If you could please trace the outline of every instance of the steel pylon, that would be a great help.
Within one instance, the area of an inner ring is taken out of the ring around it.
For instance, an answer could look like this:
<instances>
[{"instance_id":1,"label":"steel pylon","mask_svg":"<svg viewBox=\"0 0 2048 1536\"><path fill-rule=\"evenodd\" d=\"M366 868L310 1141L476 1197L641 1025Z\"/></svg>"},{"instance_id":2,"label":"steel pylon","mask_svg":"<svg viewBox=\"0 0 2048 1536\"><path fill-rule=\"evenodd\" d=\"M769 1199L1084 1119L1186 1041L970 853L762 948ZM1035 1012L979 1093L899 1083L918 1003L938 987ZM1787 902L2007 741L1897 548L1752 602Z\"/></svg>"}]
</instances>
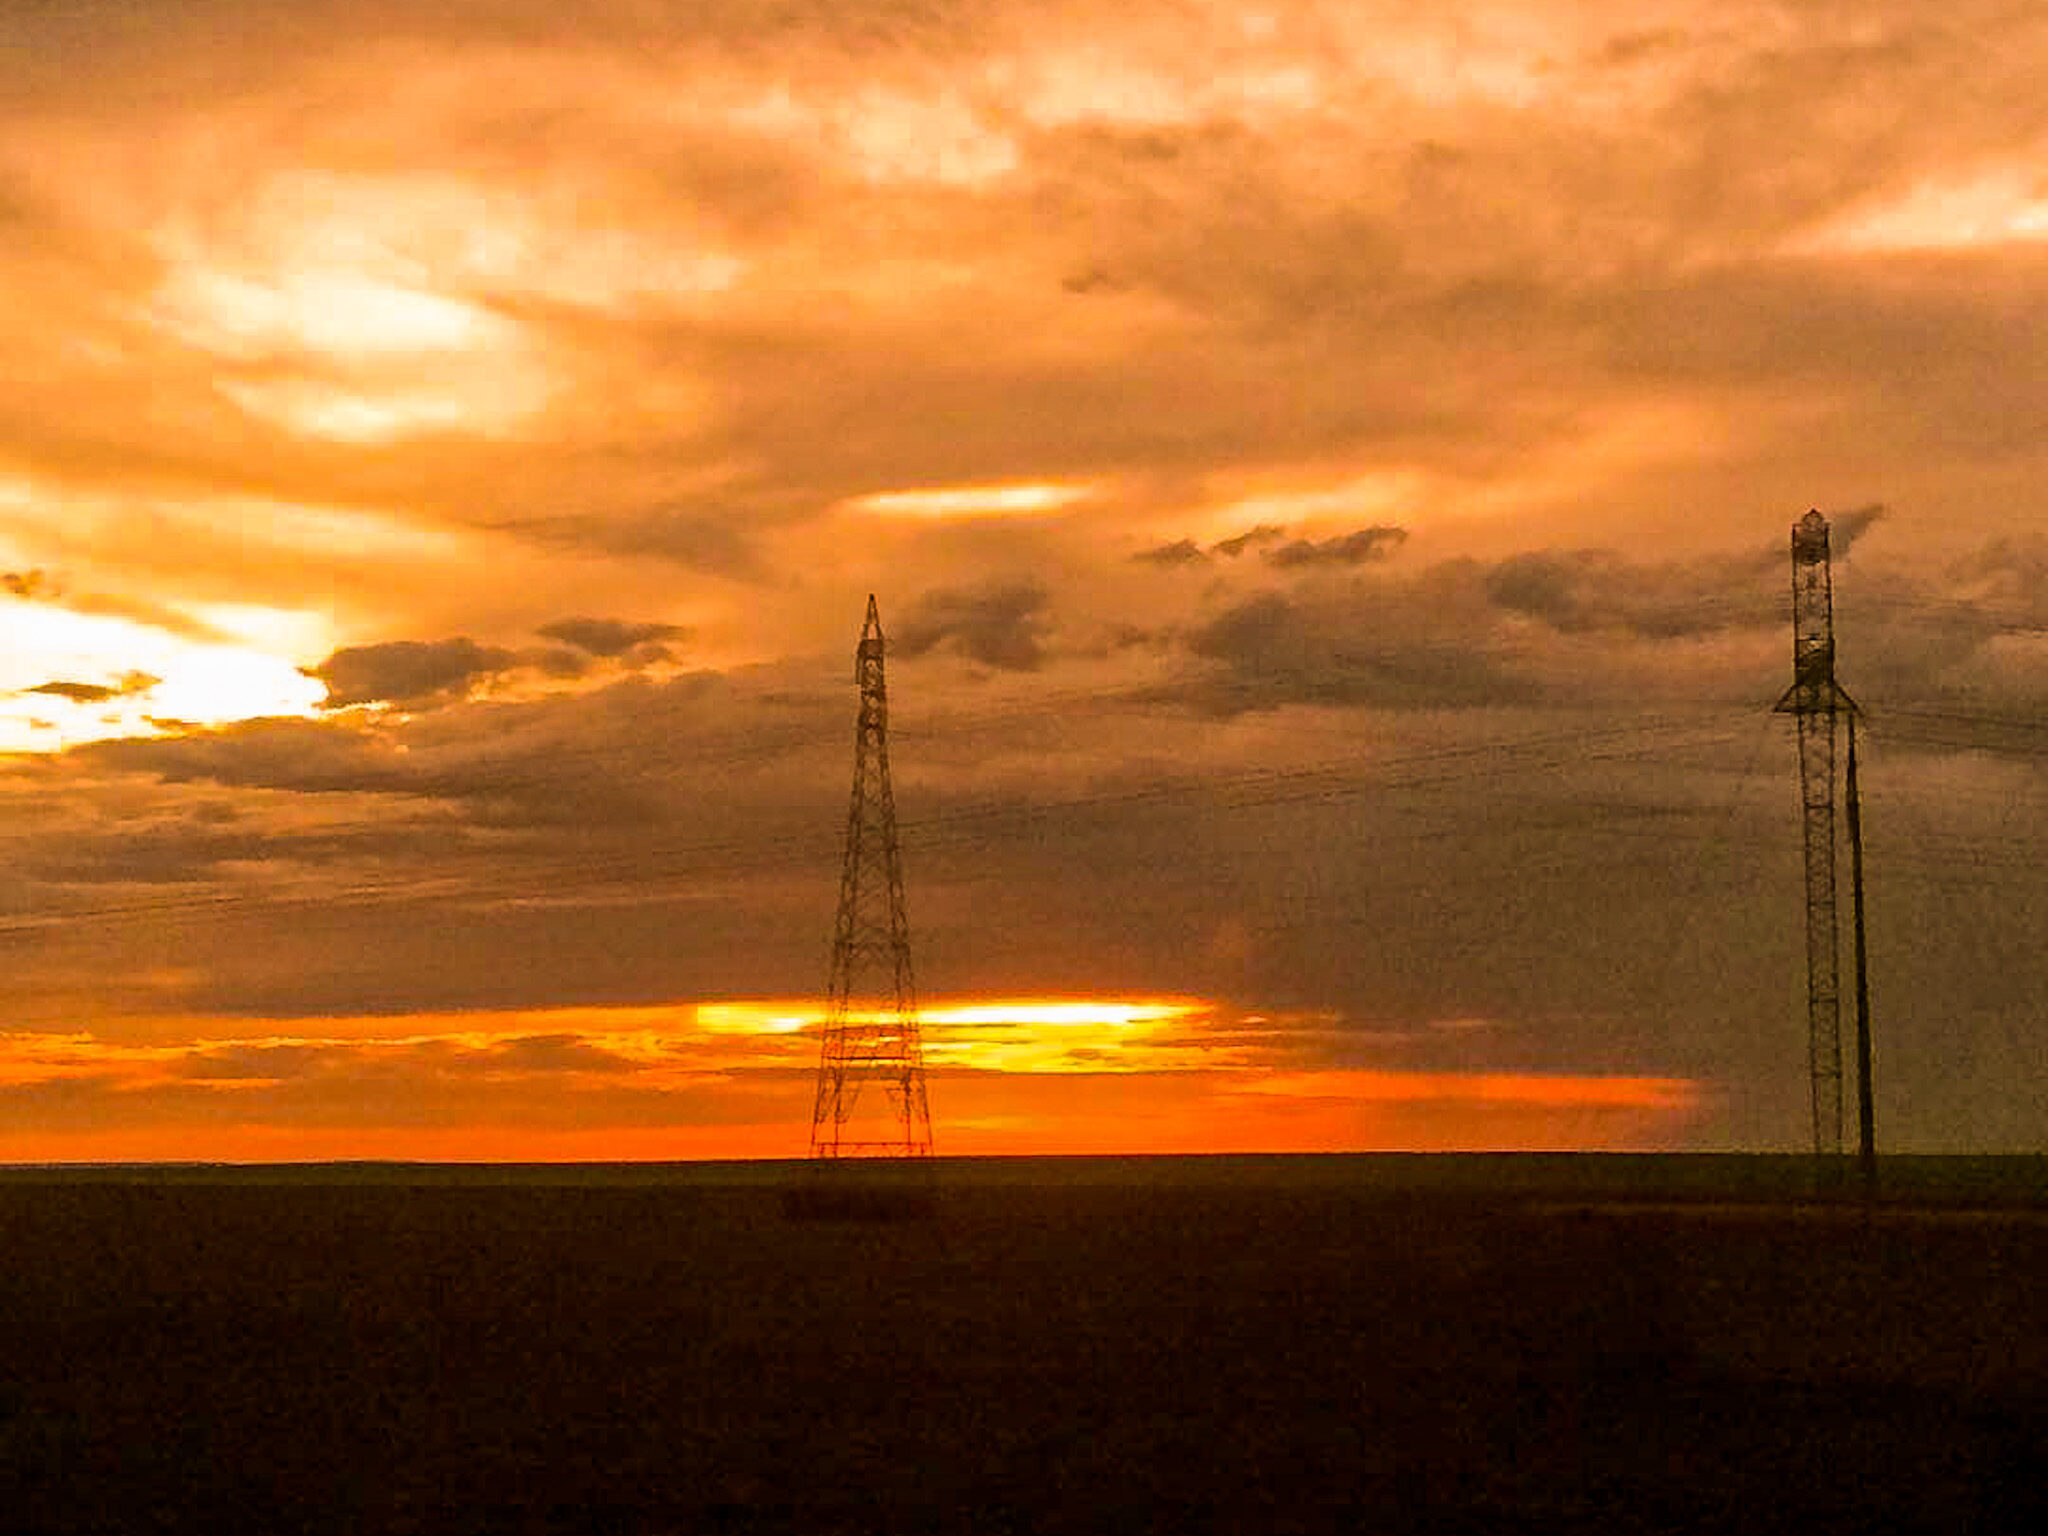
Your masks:
<instances>
[{"instance_id":1,"label":"steel pylon","mask_svg":"<svg viewBox=\"0 0 2048 1536\"><path fill-rule=\"evenodd\" d=\"M859 696L854 769L811 1135L811 1157L930 1157L932 1140L887 741L886 647L875 599L870 595L855 661Z\"/></svg>"},{"instance_id":2,"label":"steel pylon","mask_svg":"<svg viewBox=\"0 0 2048 1536\"><path fill-rule=\"evenodd\" d=\"M1828 522L1814 509L1793 526L1791 541L1793 576L1794 682L1775 707L1797 721L1804 834L1810 1071L1815 1152L1824 1156L1841 1152L1843 1131L1843 1076L1840 1041L1840 976L1837 908L1836 751L1839 719L1854 717L1858 707L1836 680Z\"/></svg>"}]
</instances>

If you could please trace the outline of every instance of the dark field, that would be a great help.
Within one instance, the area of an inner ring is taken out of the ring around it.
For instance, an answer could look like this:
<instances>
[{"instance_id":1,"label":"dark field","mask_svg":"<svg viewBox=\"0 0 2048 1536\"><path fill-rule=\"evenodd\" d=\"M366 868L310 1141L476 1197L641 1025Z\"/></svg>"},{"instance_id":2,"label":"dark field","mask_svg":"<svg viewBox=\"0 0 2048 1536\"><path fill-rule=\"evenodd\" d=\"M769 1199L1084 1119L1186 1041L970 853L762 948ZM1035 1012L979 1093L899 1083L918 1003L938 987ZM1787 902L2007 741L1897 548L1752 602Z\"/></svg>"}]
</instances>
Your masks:
<instances>
[{"instance_id":1,"label":"dark field","mask_svg":"<svg viewBox=\"0 0 2048 1536\"><path fill-rule=\"evenodd\" d=\"M0 1185L0 1529L30 1531L653 1531L2048 1530L2048 1236L2038 1164L1898 1164L1876 1211L1799 1201L1807 1173L1797 1159L1470 1159L1060 1160L949 1166L931 1220L795 1223L781 1209L783 1169L8 1171Z\"/></svg>"}]
</instances>

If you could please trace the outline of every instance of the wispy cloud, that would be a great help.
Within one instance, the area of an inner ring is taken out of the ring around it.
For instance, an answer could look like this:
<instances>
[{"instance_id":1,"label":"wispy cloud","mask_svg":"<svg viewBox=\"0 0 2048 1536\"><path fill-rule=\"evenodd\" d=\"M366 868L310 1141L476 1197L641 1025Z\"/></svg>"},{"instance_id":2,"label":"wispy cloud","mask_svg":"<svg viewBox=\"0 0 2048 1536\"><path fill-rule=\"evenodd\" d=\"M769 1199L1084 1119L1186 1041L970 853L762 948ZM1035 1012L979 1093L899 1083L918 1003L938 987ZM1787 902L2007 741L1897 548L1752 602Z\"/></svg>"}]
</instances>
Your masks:
<instances>
[{"instance_id":1,"label":"wispy cloud","mask_svg":"<svg viewBox=\"0 0 2048 1536\"><path fill-rule=\"evenodd\" d=\"M311 1045L273 1086L148 1070L175 1115L260 1091L276 1116L237 1145L344 1123L386 1073L418 1085L417 1146L459 1146L462 1085L570 1148L592 1145L544 1106L549 1082L618 1101L615 1148L760 1147L802 1097L800 1062L690 1126L611 1035L509 1014L814 991L837 889L855 633L874 592L889 636L896 781L921 975L937 992L1215 998L1218 1018L1145 1036L1158 1049L1247 1052L1244 1087L1173 1099L1167 1071L1071 1073L1072 1103L950 1060L968 1144L1015 1147L1059 1115L1103 1138L1151 1104L1156 1145L1285 1071L1736 1085L1679 1102L1579 1103L1584 1144L1656 1143L1684 1119L1706 1141L1797 1143L1800 1055L1756 1011L1799 963L1772 881L1795 880L1765 714L1787 672L1785 527L1810 505L1833 516L1843 679L1869 712L1873 863L1885 864L1895 1006L1962 1022L1975 1072L1895 1062L1916 1135L2040 1142L2039 1086L2010 1042L2032 1004L2041 655L2044 332L2039 93L2048 24L2008 5L1811 7L1483 5L1452 15L1372 0L1280 0L1258 9L1168 0L726 6L197 0L180 6L12 6L0 15L0 285L10 338L0 413L0 741L16 884L0 900L21 1018L56 1026L204 1011L252 1019L490 1012L494 1042L383 1056ZM1239 1105L1254 1141L1440 1138L1442 1104L1318 1096ZM1466 1096L1464 1136L1552 1144L1567 1106ZM80 1068L36 1115L155 1114ZM1956 1111L1963 1078L2009 1113Z\"/></svg>"}]
</instances>

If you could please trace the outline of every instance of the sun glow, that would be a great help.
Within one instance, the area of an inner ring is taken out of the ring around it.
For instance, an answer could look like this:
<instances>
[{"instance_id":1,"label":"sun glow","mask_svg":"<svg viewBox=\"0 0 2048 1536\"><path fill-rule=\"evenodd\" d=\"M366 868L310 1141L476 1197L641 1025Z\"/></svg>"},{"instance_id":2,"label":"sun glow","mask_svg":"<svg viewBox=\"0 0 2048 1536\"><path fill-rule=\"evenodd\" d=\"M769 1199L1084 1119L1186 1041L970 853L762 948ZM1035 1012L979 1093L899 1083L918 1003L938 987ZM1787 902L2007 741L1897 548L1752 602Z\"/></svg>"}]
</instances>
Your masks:
<instances>
[{"instance_id":1,"label":"sun glow","mask_svg":"<svg viewBox=\"0 0 2048 1536\"><path fill-rule=\"evenodd\" d=\"M157 734L164 719L210 726L260 715L311 715L325 692L321 683L304 675L295 662L262 646L193 640L133 619L75 612L48 604L17 602L0 605L0 751L51 751L108 736Z\"/></svg>"},{"instance_id":2,"label":"sun glow","mask_svg":"<svg viewBox=\"0 0 2048 1536\"><path fill-rule=\"evenodd\" d=\"M935 1007L922 1012L926 1059L933 1065L1021 1073L1128 1072L1185 1064L1189 1044L1185 1030L1212 1012L1208 1005L1182 1000L1024 1000Z\"/></svg>"},{"instance_id":3,"label":"sun glow","mask_svg":"<svg viewBox=\"0 0 2048 1536\"><path fill-rule=\"evenodd\" d=\"M924 1055L929 1064L1015 1072L1134 1071L1179 1059L1188 1047L1187 1030L1212 1014L1212 1005L1189 999L1088 999L1058 998L938 1002L919 1008ZM766 1001L698 1004L693 1011L697 1027L713 1034L786 1036L820 1031L827 1017L822 1002ZM871 1013L855 1013L855 1021L882 1017Z\"/></svg>"},{"instance_id":4,"label":"sun glow","mask_svg":"<svg viewBox=\"0 0 2048 1536\"><path fill-rule=\"evenodd\" d=\"M784 1035L797 1033L822 1022L823 1015L816 1005L790 1002L726 1002L697 1004L692 1011L697 1027L709 1033L721 1035Z\"/></svg>"},{"instance_id":5,"label":"sun glow","mask_svg":"<svg viewBox=\"0 0 2048 1536\"><path fill-rule=\"evenodd\" d=\"M45 1034L0 1031L0 1085L15 1095L23 1124L0 1136L0 1158L401 1158L513 1160L803 1156L822 1006L817 1000L722 1000L708 1003L293 1019L152 1016ZM1286 1042L1244 1045L1247 1020L1193 999L1083 999L941 1000L924 1015L934 1121L941 1150L956 1154L1617 1148L1678 1145L1709 1094L1698 1081L1644 1077L1301 1068ZM1204 1039L1219 1027L1238 1043L1209 1051ZM146 1115L109 1119L114 1102Z\"/></svg>"},{"instance_id":6,"label":"sun glow","mask_svg":"<svg viewBox=\"0 0 2048 1536\"><path fill-rule=\"evenodd\" d=\"M948 517L1010 516L1057 511L1083 501L1093 494L1093 486L1056 483L1016 483L992 485L937 488L877 493L854 498L842 504L845 510L876 515L941 518Z\"/></svg>"}]
</instances>

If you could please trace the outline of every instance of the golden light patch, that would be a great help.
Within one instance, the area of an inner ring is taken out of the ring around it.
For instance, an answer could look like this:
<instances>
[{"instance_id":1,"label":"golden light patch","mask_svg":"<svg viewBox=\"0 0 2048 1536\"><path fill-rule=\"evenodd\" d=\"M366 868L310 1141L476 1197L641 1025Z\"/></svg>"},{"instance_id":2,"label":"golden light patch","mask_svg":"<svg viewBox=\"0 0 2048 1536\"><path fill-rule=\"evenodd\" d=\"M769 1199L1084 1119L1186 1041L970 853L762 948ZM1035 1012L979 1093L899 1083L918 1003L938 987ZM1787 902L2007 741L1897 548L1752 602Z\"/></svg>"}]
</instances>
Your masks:
<instances>
[{"instance_id":1,"label":"golden light patch","mask_svg":"<svg viewBox=\"0 0 2048 1536\"><path fill-rule=\"evenodd\" d=\"M12 602L0 606L0 751L49 751L110 736L157 733L152 718L218 724L265 715L311 715L324 696L324 685L304 675L293 661L261 647L198 641L124 617L79 613L45 603ZM56 684L73 692L33 692Z\"/></svg>"},{"instance_id":2,"label":"golden light patch","mask_svg":"<svg viewBox=\"0 0 2048 1536\"><path fill-rule=\"evenodd\" d=\"M1211 1012L1207 1004L1180 999L1021 999L932 1006L922 1011L926 1060L934 1066L958 1066L1012 1073L1133 1072L1182 1063L1184 1026Z\"/></svg>"},{"instance_id":3,"label":"golden light patch","mask_svg":"<svg viewBox=\"0 0 2048 1536\"><path fill-rule=\"evenodd\" d=\"M1018 1026L1126 1028L1180 1019L1199 1011L1195 1005L1178 1002L1154 1002L1138 1003L1087 1000L1043 1002L1003 1002L937 1007L923 1011L922 1018L933 1027L944 1028L997 1024Z\"/></svg>"},{"instance_id":4,"label":"golden light patch","mask_svg":"<svg viewBox=\"0 0 2048 1536\"><path fill-rule=\"evenodd\" d=\"M713 1034L794 1034L822 1022L823 1014L816 1004L731 1002L697 1004L691 1012L698 1028Z\"/></svg>"},{"instance_id":5,"label":"golden light patch","mask_svg":"<svg viewBox=\"0 0 2048 1536\"><path fill-rule=\"evenodd\" d=\"M1045 482L938 488L877 493L853 498L841 504L844 510L883 516L935 518L1016 516L1058 511L1081 502L1094 493L1091 486Z\"/></svg>"},{"instance_id":6,"label":"golden light patch","mask_svg":"<svg viewBox=\"0 0 2048 1536\"><path fill-rule=\"evenodd\" d=\"M216 386L238 406L301 435L368 443L430 433L499 431L541 409L552 395L552 380L521 326L488 303L478 268L513 263L527 243L491 199L451 178L361 177L297 172L272 178L254 196L205 215L188 214L155 234L167 271L148 309L149 320L231 365L261 365L261 377L223 376Z\"/></svg>"},{"instance_id":7,"label":"golden light patch","mask_svg":"<svg viewBox=\"0 0 2048 1536\"><path fill-rule=\"evenodd\" d=\"M1809 251L1870 252L1959 249L2048 240L2048 182L2034 165L2005 168L1962 179L1923 181L1902 193L1871 202L1796 242L1796 248Z\"/></svg>"},{"instance_id":8,"label":"golden light patch","mask_svg":"<svg viewBox=\"0 0 2048 1536\"><path fill-rule=\"evenodd\" d=\"M165 658L163 680L151 692L156 717L205 724L220 724L263 716L312 715L324 697L325 686L276 655L224 646L197 646L183 655Z\"/></svg>"},{"instance_id":9,"label":"golden light patch","mask_svg":"<svg viewBox=\"0 0 2048 1536\"><path fill-rule=\"evenodd\" d=\"M334 648L335 637L330 619L326 614L253 603L227 602L199 602L185 605L185 611L198 621L263 653L281 656L322 656Z\"/></svg>"},{"instance_id":10,"label":"golden light patch","mask_svg":"<svg viewBox=\"0 0 2048 1536\"><path fill-rule=\"evenodd\" d=\"M478 306L418 287L402 285L348 270L290 270L263 277L189 268L168 280L160 299L185 332L218 348L262 356L280 350L319 353L344 360L490 346L507 338L508 327Z\"/></svg>"},{"instance_id":11,"label":"golden light patch","mask_svg":"<svg viewBox=\"0 0 2048 1536\"><path fill-rule=\"evenodd\" d=\"M1326 521L1348 529L1363 521L1405 520L1419 503L1427 503L1434 478L1418 469L1398 467L1332 475L1300 471L1219 477L1206 488L1213 501L1204 523L1213 537L1231 537L1259 524L1285 526Z\"/></svg>"},{"instance_id":12,"label":"golden light patch","mask_svg":"<svg viewBox=\"0 0 2048 1536\"><path fill-rule=\"evenodd\" d=\"M405 437L463 432L490 437L543 405L546 394L515 379L490 379L477 375L471 388L344 388L311 379L220 384L222 394L253 415L269 419L300 435L361 444L390 442Z\"/></svg>"},{"instance_id":13,"label":"golden light patch","mask_svg":"<svg viewBox=\"0 0 2048 1536\"><path fill-rule=\"evenodd\" d=\"M1189 1000L1017 999L929 1004L918 1010L925 1058L931 1066L960 1066L1010 1072L1134 1071L1161 1064L1160 1049L1175 1040L1177 1028L1207 1014L1210 1006ZM786 1036L822 1029L826 1016L822 1001L802 1002L722 1002L696 1005L692 1013L698 1028L712 1034ZM879 1016L856 1012L855 1021Z\"/></svg>"}]
</instances>

